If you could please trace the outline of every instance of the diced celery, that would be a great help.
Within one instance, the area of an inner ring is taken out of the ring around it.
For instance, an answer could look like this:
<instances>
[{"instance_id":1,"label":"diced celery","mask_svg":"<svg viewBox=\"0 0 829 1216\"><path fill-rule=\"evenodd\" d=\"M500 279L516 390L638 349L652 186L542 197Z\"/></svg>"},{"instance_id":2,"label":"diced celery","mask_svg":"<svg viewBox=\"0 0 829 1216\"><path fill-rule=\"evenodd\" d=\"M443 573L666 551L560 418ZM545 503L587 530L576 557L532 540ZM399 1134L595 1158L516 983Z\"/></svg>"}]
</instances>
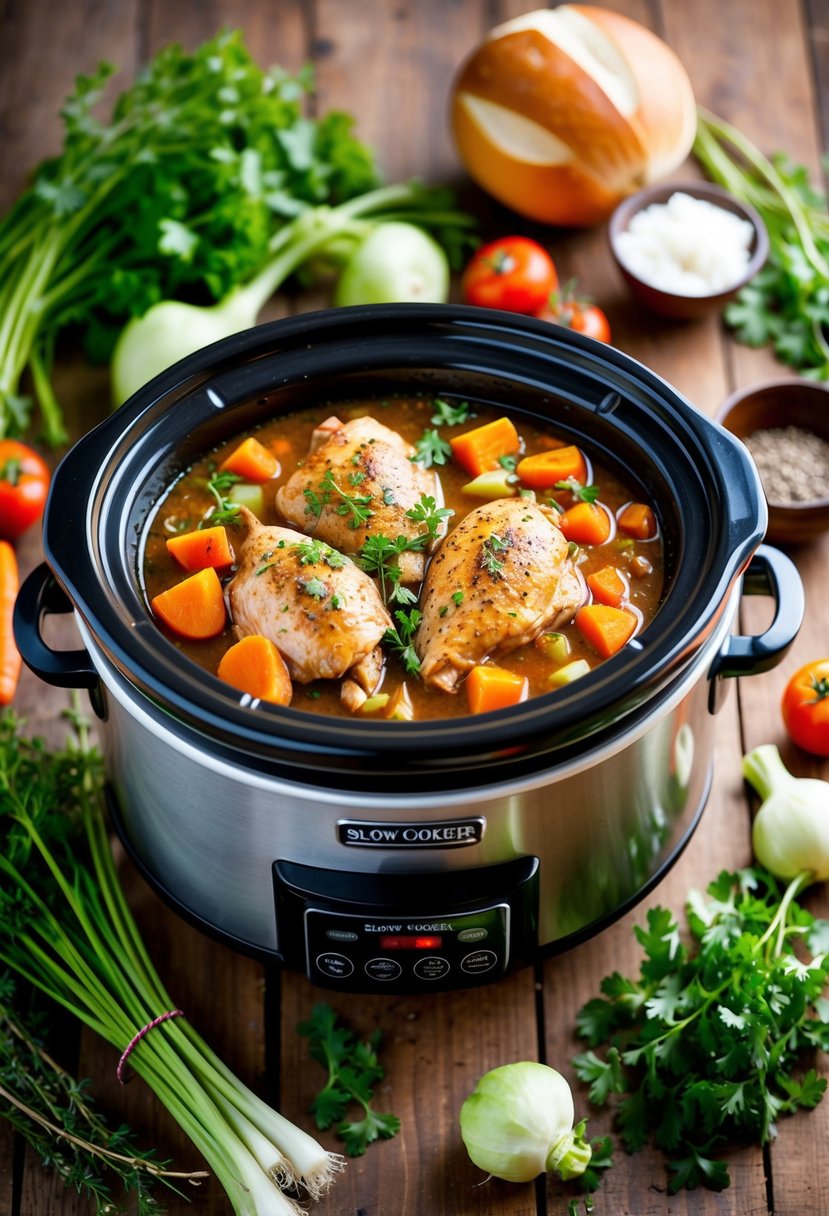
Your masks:
<instances>
[{"instance_id":1,"label":"diced celery","mask_svg":"<svg viewBox=\"0 0 829 1216\"><path fill-rule=\"evenodd\" d=\"M582 677L590 672L591 668L589 663L584 659L577 659L560 668L548 677L548 684L554 688L562 687Z\"/></svg>"},{"instance_id":2,"label":"diced celery","mask_svg":"<svg viewBox=\"0 0 829 1216\"><path fill-rule=\"evenodd\" d=\"M390 698L390 694L386 693L377 693L367 699L360 708L360 712L366 714L377 712L378 710L385 709L389 702Z\"/></svg>"},{"instance_id":3,"label":"diced celery","mask_svg":"<svg viewBox=\"0 0 829 1216\"><path fill-rule=\"evenodd\" d=\"M518 480L512 470L499 468L484 472L462 487L464 493L474 497L486 500L492 500L504 497L513 497L518 495Z\"/></svg>"},{"instance_id":4,"label":"diced celery","mask_svg":"<svg viewBox=\"0 0 829 1216\"><path fill-rule=\"evenodd\" d=\"M247 508L260 519L264 516L264 493L261 485L243 482L238 482L231 487L227 496L233 503Z\"/></svg>"},{"instance_id":5,"label":"diced celery","mask_svg":"<svg viewBox=\"0 0 829 1216\"><path fill-rule=\"evenodd\" d=\"M536 640L536 646L549 658L558 664L564 664L570 654L570 645L566 636L560 633L553 632L543 634Z\"/></svg>"}]
</instances>

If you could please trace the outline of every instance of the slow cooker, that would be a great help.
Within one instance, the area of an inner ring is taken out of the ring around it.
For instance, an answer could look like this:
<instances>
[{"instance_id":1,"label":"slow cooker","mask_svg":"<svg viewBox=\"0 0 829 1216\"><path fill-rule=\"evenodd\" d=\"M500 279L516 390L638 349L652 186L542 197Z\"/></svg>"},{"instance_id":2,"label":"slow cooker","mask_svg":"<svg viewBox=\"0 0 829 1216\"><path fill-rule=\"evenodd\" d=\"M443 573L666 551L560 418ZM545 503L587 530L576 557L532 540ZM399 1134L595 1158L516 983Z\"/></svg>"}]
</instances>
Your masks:
<instances>
[{"instance_id":1,"label":"slow cooker","mask_svg":"<svg viewBox=\"0 0 829 1216\"><path fill-rule=\"evenodd\" d=\"M324 987L342 990L414 992L483 985L544 953L563 950L603 928L653 888L684 847L700 818L711 782L714 720L730 677L759 673L779 661L800 628L804 598L796 570L785 554L761 544L767 516L759 480L745 448L649 370L618 351L560 327L510 314L454 306L394 305L317 312L264 325L208 347L160 375L69 451L55 472L44 517L44 563L25 581L16 606L15 633L23 659L47 683L88 688L107 768L115 826L145 877L185 916L243 951L275 958ZM441 721L368 723L253 702L184 657L151 620L140 578L142 535L160 494L194 459L222 440L282 411L395 392L458 395L547 421L641 489L657 507L667 567L663 600L652 623L616 655L575 684L502 711ZM740 597L755 592L774 597L774 621L757 637L733 634ZM50 648L44 637L45 617L74 611L83 642L79 651Z\"/></svg>"}]
</instances>

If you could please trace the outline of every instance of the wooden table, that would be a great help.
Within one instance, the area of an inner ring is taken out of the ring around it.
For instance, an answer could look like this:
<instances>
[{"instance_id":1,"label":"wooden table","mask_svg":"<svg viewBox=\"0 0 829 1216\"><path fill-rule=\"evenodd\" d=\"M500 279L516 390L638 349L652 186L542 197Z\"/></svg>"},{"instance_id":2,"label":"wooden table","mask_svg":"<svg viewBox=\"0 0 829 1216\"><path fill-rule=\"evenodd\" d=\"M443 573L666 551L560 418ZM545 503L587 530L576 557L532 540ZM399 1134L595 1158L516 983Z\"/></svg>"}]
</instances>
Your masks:
<instances>
[{"instance_id":1,"label":"wooden table","mask_svg":"<svg viewBox=\"0 0 829 1216\"><path fill-rule=\"evenodd\" d=\"M107 58L122 66L124 82L160 46L177 39L191 49L223 26L243 28L256 59L295 70L310 57L317 64L317 108L347 108L356 115L360 135L378 150L387 180L464 181L447 131L446 100L453 69L491 24L531 7L517 0L266 0L160 3L149 0L79 0L63 5L37 0L0 0L0 205L11 203L31 166L60 147L58 108L75 75ZM642 905L595 940L482 990L442 996L336 998L336 1009L363 1035L379 1026L386 1074L379 1103L401 1116L401 1133L351 1162L318 1212L340 1216L519 1216L566 1212L565 1192L553 1183L480 1185L482 1174L467 1161L456 1124L460 1104L484 1070L519 1058L543 1058L572 1078L575 1014L613 968L635 973L640 959L631 928L645 917ZM782 148L816 172L829 121L829 14L823 0L610 0L611 5L657 30L684 60L700 102L738 125L766 151ZM180 1005L236 1071L296 1122L311 1127L307 1106L322 1077L295 1028L321 994L300 976L269 970L207 939L172 915L126 865L124 880L162 973ZM829 772L785 743L777 707L783 683L800 663L827 652L828 539L791 552L807 587L807 617L796 644L778 670L743 682L719 716L713 789L701 826L677 865L650 899L681 912L687 890L750 860L749 810L738 770L742 750L761 742L778 741L789 766L803 775ZM646 1151L631 1159L620 1150L595 1203L603 1216L755 1216L824 1216L829 1210L829 1100L814 1112L782 1121L770 1147L730 1153L732 1187L719 1195L702 1190L669 1197L662 1160ZM631 303L607 253L605 232L600 228L580 233L542 231L565 279L574 275L609 314L616 344L666 378L703 410L712 413L732 388L783 372L768 354L735 345L716 319L671 325L644 314ZM182 1168L199 1168L198 1156L141 1082L117 1086L114 1049L83 1032L74 1064L92 1078L99 1102ZM33 1161L1 1125L0 1130L0 1213L7 1216L65 1216L92 1211ZM107 406L106 375L69 358L58 372L59 388L84 427ZM17 701L32 730L57 739L66 696L24 674ZM232 1210L220 1187L211 1180L185 1202L170 1198L170 1216L224 1216ZM741 612L745 632L763 628L764 602L750 601ZM484 207L500 233L530 229L515 217ZM38 561L37 540L29 539L20 552L24 569ZM825 917L829 911L827 896L814 894L808 904ZM578 1110L588 1112L585 1088L574 1082ZM593 1112L591 1133L606 1129L607 1119ZM292 308L319 304L302 298Z\"/></svg>"}]
</instances>

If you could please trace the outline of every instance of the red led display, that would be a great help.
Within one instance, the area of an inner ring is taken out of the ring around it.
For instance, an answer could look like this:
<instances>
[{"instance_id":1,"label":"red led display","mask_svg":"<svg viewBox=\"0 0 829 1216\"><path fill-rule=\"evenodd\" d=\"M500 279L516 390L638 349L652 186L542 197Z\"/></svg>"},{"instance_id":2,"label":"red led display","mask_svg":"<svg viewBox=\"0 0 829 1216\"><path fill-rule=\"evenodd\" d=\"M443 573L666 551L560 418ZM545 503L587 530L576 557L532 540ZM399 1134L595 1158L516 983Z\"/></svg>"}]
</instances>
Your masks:
<instances>
[{"instance_id":1,"label":"red led display","mask_svg":"<svg viewBox=\"0 0 829 1216\"><path fill-rule=\"evenodd\" d=\"M430 950L439 949L442 945L443 938L438 935L381 935L379 941L380 949L389 951L410 949L419 950Z\"/></svg>"}]
</instances>

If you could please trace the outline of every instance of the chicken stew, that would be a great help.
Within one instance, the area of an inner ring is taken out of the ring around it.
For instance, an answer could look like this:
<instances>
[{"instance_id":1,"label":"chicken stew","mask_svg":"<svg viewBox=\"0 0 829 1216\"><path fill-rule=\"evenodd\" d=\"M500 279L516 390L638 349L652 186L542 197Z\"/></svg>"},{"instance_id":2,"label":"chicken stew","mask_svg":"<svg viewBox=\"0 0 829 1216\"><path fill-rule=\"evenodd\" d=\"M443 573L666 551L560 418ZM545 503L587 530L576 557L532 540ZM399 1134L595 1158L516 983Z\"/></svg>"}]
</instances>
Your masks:
<instances>
[{"instance_id":1,"label":"chicken stew","mask_svg":"<svg viewBox=\"0 0 829 1216\"><path fill-rule=\"evenodd\" d=\"M589 450L536 417L508 415L477 403L422 395L329 405L280 416L206 454L182 474L159 501L143 540L142 577L150 613L184 654L238 690L245 703L270 702L312 712L395 720L433 719L487 712L563 687L621 649L653 619L663 591L663 557L657 510L635 486L592 458Z\"/></svg>"}]
</instances>

